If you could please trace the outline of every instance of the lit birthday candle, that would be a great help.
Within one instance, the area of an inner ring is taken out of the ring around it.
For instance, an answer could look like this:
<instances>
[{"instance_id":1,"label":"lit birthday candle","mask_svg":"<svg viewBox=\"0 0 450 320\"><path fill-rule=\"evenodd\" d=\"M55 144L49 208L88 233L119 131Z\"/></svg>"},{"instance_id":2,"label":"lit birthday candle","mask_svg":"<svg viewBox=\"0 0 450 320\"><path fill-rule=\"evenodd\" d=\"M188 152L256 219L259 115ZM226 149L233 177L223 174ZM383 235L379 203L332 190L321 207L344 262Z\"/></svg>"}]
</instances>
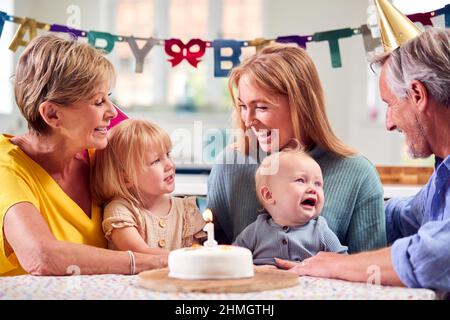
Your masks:
<instances>
[{"instance_id":1,"label":"lit birthday candle","mask_svg":"<svg viewBox=\"0 0 450 320\"><path fill-rule=\"evenodd\" d=\"M217 241L215 241L214 236L214 225L212 222L213 218L212 213L210 209L206 209L203 213L203 219L207 222L203 229L207 234L207 240L202 244L205 246L211 247L213 246L217 246Z\"/></svg>"}]
</instances>

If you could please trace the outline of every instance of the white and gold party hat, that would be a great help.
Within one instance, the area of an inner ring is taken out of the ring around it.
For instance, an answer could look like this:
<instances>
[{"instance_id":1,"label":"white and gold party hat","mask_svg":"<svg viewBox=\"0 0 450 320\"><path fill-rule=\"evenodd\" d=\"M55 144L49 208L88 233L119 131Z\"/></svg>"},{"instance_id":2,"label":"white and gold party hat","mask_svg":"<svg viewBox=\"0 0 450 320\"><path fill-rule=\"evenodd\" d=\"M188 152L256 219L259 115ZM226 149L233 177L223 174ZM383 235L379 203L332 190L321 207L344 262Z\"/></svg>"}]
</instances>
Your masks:
<instances>
[{"instance_id":1,"label":"white and gold party hat","mask_svg":"<svg viewBox=\"0 0 450 320\"><path fill-rule=\"evenodd\" d=\"M408 18L396 8L387 0L374 0L377 11L378 21L381 33L381 37L384 49L385 52L389 52L399 47L406 42L420 35L422 31Z\"/></svg>"}]
</instances>

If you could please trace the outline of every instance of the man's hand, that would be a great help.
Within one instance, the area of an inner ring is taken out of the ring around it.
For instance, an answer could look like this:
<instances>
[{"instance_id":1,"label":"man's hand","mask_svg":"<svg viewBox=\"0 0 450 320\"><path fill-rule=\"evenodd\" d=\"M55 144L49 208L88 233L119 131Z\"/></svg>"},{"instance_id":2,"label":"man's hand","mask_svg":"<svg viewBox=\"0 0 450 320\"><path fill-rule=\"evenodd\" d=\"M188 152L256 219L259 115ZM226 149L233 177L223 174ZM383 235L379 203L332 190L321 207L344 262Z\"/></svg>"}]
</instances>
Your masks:
<instances>
[{"instance_id":1,"label":"man's hand","mask_svg":"<svg viewBox=\"0 0 450 320\"><path fill-rule=\"evenodd\" d=\"M275 258L276 265L280 268L293 272L301 276L309 276L340 279L355 282L368 282L372 283L372 277L377 276L379 280L379 284L386 285L405 286L398 277L393 267L391 257L391 247L349 255L330 252L320 252L316 255L301 262L294 262ZM379 270L379 275L374 275L372 270Z\"/></svg>"},{"instance_id":2,"label":"man's hand","mask_svg":"<svg viewBox=\"0 0 450 320\"><path fill-rule=\"evenodd\" d=\"M316 256L306 259L301 262L296 262L275 258L275 262L279 268L289 270L287 271L293 272L301 276L305 275L319 277L330 278L334 278L336 273L334 271L338 266L339 259L345 258L347 256L332 252L319 252Z\"/></svg>"}]
</instances>

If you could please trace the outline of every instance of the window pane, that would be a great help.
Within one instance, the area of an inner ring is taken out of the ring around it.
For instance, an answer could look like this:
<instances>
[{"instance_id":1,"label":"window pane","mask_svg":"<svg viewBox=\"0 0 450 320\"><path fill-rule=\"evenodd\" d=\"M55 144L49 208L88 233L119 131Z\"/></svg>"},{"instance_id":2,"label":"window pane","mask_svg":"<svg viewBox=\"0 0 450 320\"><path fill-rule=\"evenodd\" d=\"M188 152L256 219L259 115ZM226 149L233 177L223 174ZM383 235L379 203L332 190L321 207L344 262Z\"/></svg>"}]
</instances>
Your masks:
<instances>
[{"instance_id":1,"label":"window pane","mask_svg":"<svg viewBox=\"0 0 450 320\"><path fill-rule=\"evenodd\" d=\"M116 87L114 96L118 104L124 108L131 107L147 107L154 102L154 95L151 89L153 87L152 62L151 58L153 49L146 57L144 63L144 68L143 73L134 73L136 60L127 42L117 42L114 50L111 54L117 59L116 68L118 74ZM150 0L122 0L117 3L116 20L117 34L125 36L131 36L147 38L154 34L154 1ZM144 45L145 41L137 41L139 48ZM153 50L160 50L162 47L157 47Z\"/></svg>"},{"instance_id":2,"label":"window pane","mask_svg":"<svg viewBox=\"0 0 450 320\"><path fill-rule=\"evenodd\" d=\"M223 0L223 38L240 39L249 39L262 37L262 7L261 0Z\"/></svg>"},{"instance_id":3,"label":"window pane","mask_svg":"<svg viewBox=\"0 0 450 320\"><path fill-rule=\"evenodd\" d=\"M206 79L205 56L203 56L200 63L195 67L189 64L187 60L183 60L181 63L174 67L167 61L165 61L168 70L167 101L171 110L180 111L198 111L199 105L204 105L204 101L206 86ZM169 10L169 33L171 38L181 39L186 45L189 40L196 38L207 40L208 22L208 0L171 0Z\"/></svg>"},{"instance_id":4,"label":"window pane","mask_svg":"<svg viewBox=\"0 0 450 320\"><path fill-rule=\"evenodd\" d=\"M169 32L174 38L178 38L184 41L188 41L193 38L206 38L208 26L208 0L170 0L169 19L170 23Z\"/></svg>"},{"instance_id":5,"label":"window pane","mask_svg":"<svg viewBox=\"0 0 450 320\"><path fill-rule=\"evenodd\" d=\"M135 59L127 43L116 43L116 49L111 53L118 71L118 78L114 96L119 105L140 109L144 108L153 112L177 112L181 111L229 113L230 103L226 86L227 78L214 78L214 69L213 48L208 48L196 69L185 60L173 68L162 46L156 46L147 56L144 63L144 72L140 74L134 72ZM155 30L165 30L164 35L156 34L157 37L180 39L185 43L194 38L211 41L218 38L245 40L262 37L262 0L225 0L221 1L201 0L173 0L155 6L155 1L135 0L118 0L116 19L117 34L127 36L148 37L155 34ZM242 58L255 52L255 47L243 48ZM142 40L138 45L143 46Z\"/></svg>"}]
</instances>

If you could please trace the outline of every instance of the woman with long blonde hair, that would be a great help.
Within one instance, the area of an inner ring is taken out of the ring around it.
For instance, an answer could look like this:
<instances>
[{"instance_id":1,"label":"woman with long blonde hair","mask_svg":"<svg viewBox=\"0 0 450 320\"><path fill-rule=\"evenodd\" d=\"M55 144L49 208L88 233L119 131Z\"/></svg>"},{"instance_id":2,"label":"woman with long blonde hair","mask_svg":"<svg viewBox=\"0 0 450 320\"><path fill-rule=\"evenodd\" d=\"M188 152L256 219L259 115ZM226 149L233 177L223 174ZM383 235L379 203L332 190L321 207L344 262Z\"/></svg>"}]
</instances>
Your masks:
<instances>
[{"instance_id":1,"label":"woman with long blonde hair","mask_svg":"<svg viewBox=\"0 0 450 320\"><path fill-rule=\"evenodd\" d=\"M237 142L225 149L218 157L216 163L212 169L208 183L208 207L212 209L215 217L216 232L220 242L232 242L245 227L256 219L259 207L255 191L254 178L257 167L266 154L285 148L294 140L299 141L301 145L320 165L324 176L324 190L327 201L322 214L327 220L331 228L337 235L341 243L349 247L349 253L386 246L385 223L383 208L383 190L375 168L368 160L347 146L333 133L326 114L323 91L317 71L312 60L303 49L288 45L272 44L250 57L231 71L229 78L229 89L234 105L234 114L235 126L239 129Z\"/></svg>"}]
</instances>

